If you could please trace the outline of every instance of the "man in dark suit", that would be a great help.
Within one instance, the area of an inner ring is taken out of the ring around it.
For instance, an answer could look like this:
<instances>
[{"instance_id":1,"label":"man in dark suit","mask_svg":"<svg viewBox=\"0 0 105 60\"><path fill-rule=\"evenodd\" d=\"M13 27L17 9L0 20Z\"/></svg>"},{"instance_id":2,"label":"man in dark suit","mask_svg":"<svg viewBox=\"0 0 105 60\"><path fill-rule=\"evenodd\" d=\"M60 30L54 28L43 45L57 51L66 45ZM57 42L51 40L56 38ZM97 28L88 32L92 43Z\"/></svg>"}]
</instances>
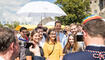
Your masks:
<instances>
[{"instance_id":1,"label":"man in dark suit","mask_svg":"<svg viewBox=\"0 0 105 60\"><path fill-rule=\"evenodd\" d=\"M88 17L87 19L84 19L83 24L83 35L84 41L86 48L84 51L80 52L66 54L63 58L63 60L105 60L105 43L104 45L105 37L105 23L100 16L90 16L92 17Z\"/></svg>"}]
</instances>

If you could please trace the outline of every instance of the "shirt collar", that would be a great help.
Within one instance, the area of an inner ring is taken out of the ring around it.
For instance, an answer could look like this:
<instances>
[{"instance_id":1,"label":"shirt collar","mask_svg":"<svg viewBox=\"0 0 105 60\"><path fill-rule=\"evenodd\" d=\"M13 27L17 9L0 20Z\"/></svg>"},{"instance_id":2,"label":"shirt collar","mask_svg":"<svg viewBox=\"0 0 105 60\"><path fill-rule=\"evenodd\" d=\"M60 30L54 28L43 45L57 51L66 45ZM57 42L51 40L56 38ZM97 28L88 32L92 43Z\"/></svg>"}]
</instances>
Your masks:
<instances>
[{"instance_id":1,"label":"shirt collar","mask_svg":"<svg viewBox=\"0 0 105 60\"><path fill-rule=\"evenodd\" d=\"M105 47L105 45L100 45L94 44L90 44L87 46L94 46L101 47Z\"/></svg>"},{"instance_id":2,"label":"shirt collar","mask_svg":"<svg viewBox=\"0 0 105 60\"><path fill-rule=\"evenodd\" d=\"M49 41L49 44L55 44L51 41Z\"/></svg>"},{"instance_id":3,"label":"shirt collar","mask_svg":"<svg viewBox=\"0 0 105 60\"><path fill-rule=\"evenodd\" d=\"M0 60L4 60L4 58L0 57Z\"/></svg>"}]
</instances>

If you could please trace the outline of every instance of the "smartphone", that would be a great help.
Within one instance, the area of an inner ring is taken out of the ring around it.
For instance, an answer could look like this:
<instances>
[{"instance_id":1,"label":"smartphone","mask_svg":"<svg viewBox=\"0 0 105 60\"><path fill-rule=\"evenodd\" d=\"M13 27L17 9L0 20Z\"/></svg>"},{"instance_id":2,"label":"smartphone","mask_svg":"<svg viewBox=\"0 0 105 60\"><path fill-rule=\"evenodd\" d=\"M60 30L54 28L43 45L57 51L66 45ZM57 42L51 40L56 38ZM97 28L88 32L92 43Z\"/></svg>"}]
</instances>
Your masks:
<instances>
[{"instance_id":1,"label":"smartphone","mask_svg":"<svg viewBox=\"0 0 105 60\"><path fill-rule=\"evenodd\" d=\"M31 45L33 49L34 48L34 44L32 43L26 43L26 44L25 48L29 48Z\"/></svg>"},{"instance_id":2,"label":"smartphone","mask_svg":"<svg viewBox=\"0 0 105 60\"><path fill-rule=\"evenodd\" d=\"M77 35L77 41L83 41L83 35Z\"/></svg>"}]
</instances>

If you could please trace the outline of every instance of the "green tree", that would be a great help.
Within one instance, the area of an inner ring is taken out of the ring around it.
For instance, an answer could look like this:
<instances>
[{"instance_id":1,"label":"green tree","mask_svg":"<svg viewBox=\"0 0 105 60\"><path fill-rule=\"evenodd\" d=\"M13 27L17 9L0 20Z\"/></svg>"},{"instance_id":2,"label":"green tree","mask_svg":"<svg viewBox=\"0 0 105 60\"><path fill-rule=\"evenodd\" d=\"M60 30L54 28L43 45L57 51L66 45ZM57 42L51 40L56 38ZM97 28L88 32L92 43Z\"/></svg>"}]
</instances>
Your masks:
<instances>
[{"instance_id":1,"label":"green tree","mask_svg":"<svg viewBox=\"0 0 105 60\"><path fill-rule=\"evenodd\" d=\"M6 22L8 23L4 24L4 27L6 27L14 29L19 25L19 22L18 21L14 21L11 25L8 21Z\"/></svg>"},{"instance_id":2,"label":"green tree","mask_svg":"<svg viewBox=\"0 0 105 60\"><path fill-rule=\"evenodd\" d=\"M12 25L13 25L13 28L16 28L20 23L18 21L14 21Z\"/></svg>"},{"instance_id":3,"label":"green tree","mask_svg":"<svg viewBox=\"0 0 105 60\"><path fill-rule=\"evenodd\" d=\"M13 28L12 24L7 23L3 25L5 26L4 27L12 28L13 30Z\"/></svg>"},{"instance_id":4,"label":"green tree","mask_svg":"<svg viewBox=\"0 0 105 60\"><path fill-rule=\"evenodd\" d=\"M3 26L0 21L0 27L4 27Z\"/></svg>"},{"instance_id":5,"label":"green tree","mask_svg":"<svg viewBox=\"0 0 105 60\"><path fill-rule=\"evenodd\" d=\"M75 22L75 23L79 22L77 23L81 23L83 18L91 14L89 13L90 9L90 5L89 4L90 0L57 0L55 3L63 9L67 15L68 16L64 16L58 17L56 18L62 22L62 24L67 25L68 25Z\"/></svg>"}]
</instances>

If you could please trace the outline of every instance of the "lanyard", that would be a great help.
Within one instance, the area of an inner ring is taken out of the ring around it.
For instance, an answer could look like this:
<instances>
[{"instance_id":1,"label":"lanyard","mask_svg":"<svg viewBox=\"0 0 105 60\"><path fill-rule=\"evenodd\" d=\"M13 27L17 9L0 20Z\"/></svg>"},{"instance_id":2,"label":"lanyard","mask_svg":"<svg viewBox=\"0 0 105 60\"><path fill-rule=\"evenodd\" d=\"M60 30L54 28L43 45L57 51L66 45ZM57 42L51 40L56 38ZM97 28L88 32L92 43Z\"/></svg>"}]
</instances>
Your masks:
<instances>
[{"instance_id":1,"label":"lanyard","mask_svg":"<svg viewBox=\"0 0 105 60\"><path fill-rule=\"evenodd\" d=\"M27 40L23 39L20 37L19 36L19 40L25 41L29 41Z\"/></svg>"}]
</instances>

